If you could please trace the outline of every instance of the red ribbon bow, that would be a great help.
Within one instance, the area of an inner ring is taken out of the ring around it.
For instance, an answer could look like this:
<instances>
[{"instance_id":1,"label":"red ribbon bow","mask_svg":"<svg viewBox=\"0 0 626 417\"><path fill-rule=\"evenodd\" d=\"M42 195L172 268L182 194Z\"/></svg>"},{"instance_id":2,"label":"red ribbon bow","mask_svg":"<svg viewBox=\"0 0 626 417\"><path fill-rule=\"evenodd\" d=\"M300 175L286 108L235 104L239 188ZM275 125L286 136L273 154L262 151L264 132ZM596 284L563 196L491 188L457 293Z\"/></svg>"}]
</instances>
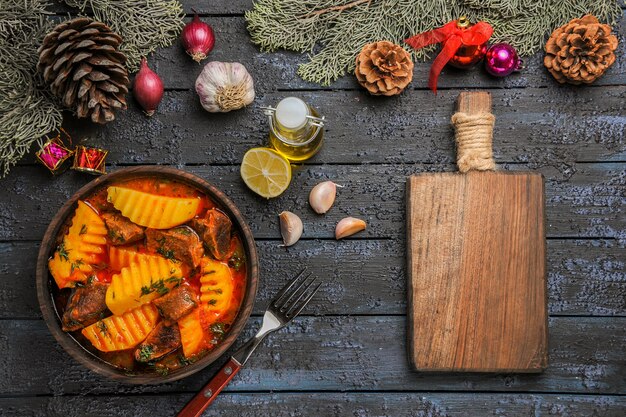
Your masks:
<instances>
[{"instance_id":1,"label":"red ribbon bow","mask_svg":"<svg viewBox=\"0 0 626 417\"><path fill-rule=\"evenodd\" d=\"M438 43L443 43L442 50L435 59L431 67L430 72L428 86L436 95L438 77L443 68L462 45L469 46L476 46L485 43L491 36L493 32L493 28L487 23L481 21L470 27L466 28L460 28L455 20L439 28L419 34L405 40L405 42L415 49L419 49L426 46Z\"/></svg>"}]
</instances>

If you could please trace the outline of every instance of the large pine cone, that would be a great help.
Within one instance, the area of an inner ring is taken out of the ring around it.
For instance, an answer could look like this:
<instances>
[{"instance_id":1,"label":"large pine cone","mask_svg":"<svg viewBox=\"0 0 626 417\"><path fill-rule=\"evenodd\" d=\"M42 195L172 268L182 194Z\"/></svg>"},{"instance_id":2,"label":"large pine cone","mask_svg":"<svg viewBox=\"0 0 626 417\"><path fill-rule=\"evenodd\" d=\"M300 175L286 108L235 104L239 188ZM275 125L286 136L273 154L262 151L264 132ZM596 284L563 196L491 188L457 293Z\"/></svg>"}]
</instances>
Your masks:
<instances>
[{"instance_id":1,"label":"large pine cone","mask_svg":"<svg viewBox=\"0 0 626 417\"><path fill-rule=\"evenodd\" d=\"M557 81L561 83L568 82L574 84L591 83L601 76L616 60L614 52L618 44L617 36L611 34L611 26L604 24L600 24L597 18L592 15L587 15L580 19L573 19L567 24L554 30L545 47L546 53L544 64Z\"/></svg>"},{"instance_id":2,"label":"large pine cone","mask_svg":"<svg viewBox=\"0 0 626 417\"><path fill-rule=\"evenodd\" d=\"M401 93L407 85L411 82L413 74L413 63L409 54L400 46L387 41L382 41L367 44L359 54L356 59L356 63L355 74L360 84L364 87L373 95L380 95L391 96Z\"/></svg>"},{"instance_id":3,"label":"large pine cone","mask_svg":"<svg viewBox=\"0 0 626 417\"><path fill-rule=\"evenodd\" d=\"M67 108L75 110L78 117L83 118L90 116L92 121L101 124L114 120L114 110L127 108L125 96L128 92L129 79L125 64L126 56L117 50L123 39L104 24L85 17L81 17L61 23L45 36L39 50L39 59L38 68L51 90Z\"/></svg>"}]
</instances>

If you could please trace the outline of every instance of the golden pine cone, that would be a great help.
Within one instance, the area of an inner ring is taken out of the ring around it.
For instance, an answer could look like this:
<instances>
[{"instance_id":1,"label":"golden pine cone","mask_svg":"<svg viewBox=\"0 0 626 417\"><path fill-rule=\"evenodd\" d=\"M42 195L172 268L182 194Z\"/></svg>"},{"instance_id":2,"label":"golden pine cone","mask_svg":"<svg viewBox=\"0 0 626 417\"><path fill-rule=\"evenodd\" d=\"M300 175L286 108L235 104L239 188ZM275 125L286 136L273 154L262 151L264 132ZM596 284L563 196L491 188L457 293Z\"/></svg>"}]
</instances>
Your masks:
<instances>
[{"instance_id":1,"label":"golden pine cone","mask_svg":"<svg viewBox=\"0 0 626 417\"><path fill-rule=\"evenodd\" d=\"M126 56L117 49L123 39L104 24L84 16L61 23L45 36L38 51L39 55L38 69L54 95L59 98L64 106L75 111L78 118L90 117L93 122L102 124L114 120L114 112L118 109L127 109L126 96L129 84L128 72L125 66Z\"/></svg>"},{"instance_id":2,"label":"golden pine cone","mask_svg":"<svg viewBox=\"0 0 626 417\"><path fill-rule=\"evenodd\" d=\"M380 41L365 45L357 57L356 62L355 74L360 84L367 89L370 94L375 95L379 95L392 96L401 93L407 85L411 82L413 75L413 69L414 65L409 54L400 46L387 41Z\"/></svg>"},{"instance_id":3,"label":"golden pine cone","mask_svg":"<svg viewBox=\"0 0 626 417\"><path fill-rule=\"evenodd\" d=\"M545 49L544 65L559 83L567 82L572 84L591 83L601 76L616 60L614 52L618 44L617 37L611 33L611 26L604 24L600 24L597 18L592 15L587 15L580 19L574 19L565 25L558 28L553 32L546 44Z\"/></svg>"}]
</instances>

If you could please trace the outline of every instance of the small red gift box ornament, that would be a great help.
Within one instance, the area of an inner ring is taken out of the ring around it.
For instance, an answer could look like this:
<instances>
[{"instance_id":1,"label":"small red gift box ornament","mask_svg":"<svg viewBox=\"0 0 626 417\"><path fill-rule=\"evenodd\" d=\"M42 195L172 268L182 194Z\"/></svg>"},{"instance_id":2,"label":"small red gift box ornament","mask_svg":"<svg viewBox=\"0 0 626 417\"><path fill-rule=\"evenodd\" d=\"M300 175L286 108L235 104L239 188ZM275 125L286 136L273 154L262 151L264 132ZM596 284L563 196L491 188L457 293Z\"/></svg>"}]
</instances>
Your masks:
<instances>
[{"instance_id":1,"label":"small red gift box ornament","mask_svg":"<svg viewBox=\"0 0 626 417\"><path fill-rule=\"evenodd\" d=\"M69 159L73 155L74 151L68 149L64 143L64 139L71 143L71 138L67 132L64 129L60 128L57 136L45 142L39 151L36 152L36 159L47 168L48 168L53 175L59 174L64 170L63 166L65 161Z\"/></svg>"},{"instance_id":2,"label":"small red gift box ornament","mask_svg":"<svg viewBox=\"0 0 626 417\"><path fill-rule=\"evenodd\" d=\"M83 146L77 146L72 169L78 171L98 175L105 174L105 159L108 153L108 151L102 149Z\"/></svg>"},{"instance_id":3,"label":"small red gift box ornament","mask_svg":"<svg viewBox=\"0 0 626 417\"><path fill-rule=\"evenodd\" d=\"M449 63L454 66L461 68L468 68L480 61L484 57L486 50L486 44L493 32L493 28L487 23L482 21L472 25L466 17L461 17L460 19L452 21L442 27L416 35L404 41L416 50L429 45L441 43L442 49L431 65L428 86L436 94L438 77L445 65Z\"/></svg>"}]
</instances>

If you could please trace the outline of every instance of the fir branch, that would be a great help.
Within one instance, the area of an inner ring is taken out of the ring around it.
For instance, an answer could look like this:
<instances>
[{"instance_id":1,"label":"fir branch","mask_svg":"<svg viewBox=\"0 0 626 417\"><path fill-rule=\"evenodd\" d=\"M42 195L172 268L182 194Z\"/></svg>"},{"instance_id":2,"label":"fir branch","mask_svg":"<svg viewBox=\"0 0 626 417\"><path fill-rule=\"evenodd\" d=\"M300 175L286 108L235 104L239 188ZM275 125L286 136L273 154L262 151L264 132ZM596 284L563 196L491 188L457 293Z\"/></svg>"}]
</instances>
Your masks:
<instances>
[{"instance_id":1,"label":"fir branch","mask_svg":"<svg viewBox=\"0 0 626 417\"><path fill-rule=\"evenodd\" d=\"M264 51L270 52L280 49L311 53L309 62L299 65L298 74L307 81L328 85L339 77L354 70L356 56L365 44L376 41L388 40L402 45L405 38L440 26L463 15L467 15L472 21L484 20L492 24L495 30L491 42L509 42L525 57L540 50L552 30L566 23L573 18L589 13L596 15L601 20L614 24L621 13L619 1L613 0L391 0L352 1L348 3L344 0L257 0L245 16L252 41ZM425 59L433 47L415 51L406 47L415 59Z\"/></svg>"},{"instance_id":2,"label":"fir branch","mask_svg":"<svg viewBox=\"0 0 626 417\"><path fill-rule=\"evenodd\" d=\"M305 15L301 16L301 18L306 18L316 16L318 16L322 14L331 12L336 11L340 12L356 6L363 3L369 3L373 0L356 0L352 2L344 5L340 5L324 8L326 9L316 10Z\"/></svg>"},{"instance_id":3,"label":"fir branch","mask_svg":"<svg viewBox=\"0 0 626 417\"><path fill-rule=\"evenodd\" d=\"M36 69L38 58L38 47L46 33L52 28L53 24L47 17L49 13L45 10L50 4L45 0L0 0L0 177L6 175L12 166L29 151L33 143L40 141L40 146L44 135L54 132L61 126L62 120L61 111L45 86Z\"/></svg>"},{"instance_id":4,"label":"fir branch","mask_svg":"<svg viewBox=\"0 0 626 417\"><path fill-rule=\"evenodd\" d=\"M92 11L95 19L103 22L110 26L112 30L122 36L124 40L120 46L120 51L126 55L127 59L126 65L130 72L134 72L138 70L141 58L153 52L159 47L168 47L177 39L184 25L184 13L181 3L176 0L62 0L70 6L77 7L81 12Z\"/></svg>"}]
</instances>

